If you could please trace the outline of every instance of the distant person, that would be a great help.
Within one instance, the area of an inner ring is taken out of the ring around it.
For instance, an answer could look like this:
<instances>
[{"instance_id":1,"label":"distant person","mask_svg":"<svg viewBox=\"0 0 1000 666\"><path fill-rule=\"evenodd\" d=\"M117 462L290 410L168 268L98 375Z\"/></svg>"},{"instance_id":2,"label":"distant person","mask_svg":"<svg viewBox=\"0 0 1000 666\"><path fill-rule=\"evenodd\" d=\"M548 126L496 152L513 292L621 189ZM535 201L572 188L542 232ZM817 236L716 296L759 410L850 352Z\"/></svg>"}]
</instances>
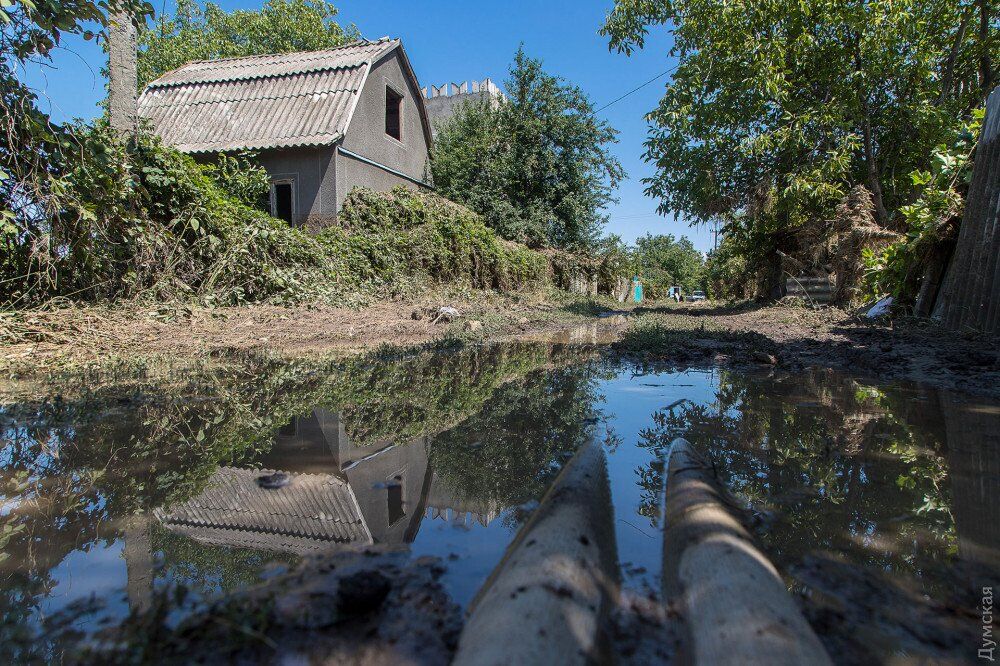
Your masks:
<instances>
[{"instance_id":1,"label":"distant person","mask_svg":"<svg viewBox=\"0 0 1000 666\"><path fill-rule=\"evenodd\" d=\"M635 303L641 303L643 296L643 288L638 275L633 278L633 297Z\"/></svg>"}]
</instances>

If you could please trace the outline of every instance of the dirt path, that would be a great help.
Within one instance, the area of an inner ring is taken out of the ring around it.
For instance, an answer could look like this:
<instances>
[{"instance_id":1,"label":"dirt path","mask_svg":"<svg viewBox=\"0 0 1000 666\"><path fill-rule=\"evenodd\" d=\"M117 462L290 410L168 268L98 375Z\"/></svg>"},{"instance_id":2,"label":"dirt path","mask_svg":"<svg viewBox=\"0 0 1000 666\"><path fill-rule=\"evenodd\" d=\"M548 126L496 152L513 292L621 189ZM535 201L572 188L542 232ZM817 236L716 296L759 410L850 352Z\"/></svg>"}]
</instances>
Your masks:
<instances>
[{"instance_id":1,"label":"dirt path","mask_svg":"<svg viewBox=\"0 0 1000 666\"><path fill-rule=\"evenodd\" d=\"M518 339L609 345L609 352L676 364L771 365L788 370L819 365L881 380L911 380L981 395L1000 396L1000 349L997 342L956 334L927 321L911 319L873 323L832 308L815 310L793 305L731 307L708 304L678 304L613 310L616 305L566 297L511 298L479 293L462 297L428 297L406 301L392 301L362 308L252 306L236 308L200 309L177 306L115 308L65 308L0 319L0 371L9 376L118 364L141 363L154 358L198 358L243 351L264 351L284 355L362 351L385 345L415 345L451 337L471 341ZM450 321L434 314L443 305L455 306L462 315Z\"/></svg>"},{"instance_id":2,"label":"dirt path","mask_svg":"<svg viewBox=\"0 0 1000 666\"><path fill-rule=\"evenodd\" d=\"M872 322L834 308L817 309L784 305L765 307L724 307L700 305L694 306L640 308L633 313L636 322L629 327L617 347L625 354L692 364L708 360L715 363L769 365L788 370L817 366L846 371L881 381L919 381L941 388L1000 398L1000 341L968 336L946 330L927 320L904 319L893 321Z\"/></svg>"}]
</instances>

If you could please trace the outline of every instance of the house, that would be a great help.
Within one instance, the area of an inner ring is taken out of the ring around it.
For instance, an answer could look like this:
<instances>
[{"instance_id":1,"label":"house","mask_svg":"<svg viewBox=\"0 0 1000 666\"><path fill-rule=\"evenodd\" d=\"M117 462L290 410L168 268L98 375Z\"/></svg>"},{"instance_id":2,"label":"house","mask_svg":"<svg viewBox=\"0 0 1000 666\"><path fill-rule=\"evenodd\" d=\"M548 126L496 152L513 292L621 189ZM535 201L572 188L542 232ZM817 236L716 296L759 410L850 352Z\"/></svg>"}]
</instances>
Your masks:
<instances>
[{"instance_id":1,"label":"house","mask_svg":"<svg viewBox=\"0 0 1000 666\"><path fill-rule=\"evenodd\" d=\"M139 97L138 110L165 142L206 162L218 154L253 150L271 178L271 214L297 226L317 228L333 223L348 193L357 185L384 191L396 186L426 187L432 135L423 96L400 40L386 37L375 41L360 41L328 50L191 62L152 81Z\"/></svg>"}]
</instances>

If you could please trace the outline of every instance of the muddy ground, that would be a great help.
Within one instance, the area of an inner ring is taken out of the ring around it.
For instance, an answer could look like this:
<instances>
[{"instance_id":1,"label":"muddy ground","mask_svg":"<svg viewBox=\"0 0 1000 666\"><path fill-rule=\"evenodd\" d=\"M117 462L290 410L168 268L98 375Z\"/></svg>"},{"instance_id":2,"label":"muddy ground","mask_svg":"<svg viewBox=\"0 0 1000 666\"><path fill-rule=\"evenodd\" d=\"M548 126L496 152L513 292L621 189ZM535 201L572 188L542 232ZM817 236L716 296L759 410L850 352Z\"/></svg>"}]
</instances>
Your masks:
<instances>
[{"instance_id":1,"label":"muddy ground","mask_svg":"<svg viewBox=\"0 0 1000 666\"><path fill-rule=\"evenodd\" d=\"M470 341L524 339L607 345L608 352L679 365L771 365L792 370L815 365L843 370L880 381L911 380L978 395L1000 396L1000 345L995 341L945 330L930 321L909 318L874 321L834 308L812 309L792 302L769 305L666 304L636 307L570 297L467 295L386 302L362 308L251 306L235 308L200 309L181 306L106 308L59 308L0 317L0 372L8 376L30 375L84 367L141 364L157 359L216 357L231 352L259 351L290 356L335 352L358 352L386 345L416 345L448 338ZM457 317L437 316L441 306L452 306L462 314Z\"/></svg>"}]
</instances>

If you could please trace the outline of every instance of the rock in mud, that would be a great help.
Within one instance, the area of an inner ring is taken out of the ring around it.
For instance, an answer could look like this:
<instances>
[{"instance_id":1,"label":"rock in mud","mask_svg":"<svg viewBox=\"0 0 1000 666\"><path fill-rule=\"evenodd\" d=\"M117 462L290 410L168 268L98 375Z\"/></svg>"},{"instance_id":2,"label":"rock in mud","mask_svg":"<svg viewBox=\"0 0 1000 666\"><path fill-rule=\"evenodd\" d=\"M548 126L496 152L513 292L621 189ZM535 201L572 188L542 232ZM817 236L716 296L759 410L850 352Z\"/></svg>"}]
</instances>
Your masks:
<instances>
[{"instance_id":1,"label":"rock in mud","mask_svg":"<svg viewBox=\"0 0 1000 666\"><path fill-rule=\"evenodd\" d=\"M261 488L273 490L282 488L290 485L292 481L290 476L288 474L281 472L274 472L276 473L260 475L257 479L257 483Z\"/></svg>"},{"instance_id":2,"label":"rock in mud","mask_svg":"<svg viewBox=\"0 0 1000 666\"><path fill-rule=\"evenodd\" d=\"M754 361L758 363L771 365L775 365L778 363L778 359L774 355L760 351L755 351L750 355Z\"/></svg>"}]
</instances>

